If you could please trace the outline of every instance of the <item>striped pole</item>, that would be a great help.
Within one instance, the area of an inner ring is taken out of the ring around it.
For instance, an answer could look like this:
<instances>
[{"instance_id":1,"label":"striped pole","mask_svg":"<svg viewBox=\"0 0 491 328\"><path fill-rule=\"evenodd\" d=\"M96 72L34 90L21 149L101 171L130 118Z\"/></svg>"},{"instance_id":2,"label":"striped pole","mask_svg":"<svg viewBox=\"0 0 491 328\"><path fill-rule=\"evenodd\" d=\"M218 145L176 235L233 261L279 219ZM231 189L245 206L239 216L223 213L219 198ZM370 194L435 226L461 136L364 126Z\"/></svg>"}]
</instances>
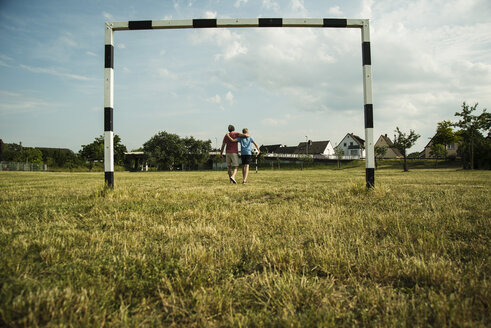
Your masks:
<instances>
[{"instance_id":1,"label":"striped pole","mask_svg":"<svg viewBox=\"0 0 491 328\"><path fill-rule=\"evenodd\" d=\"M366 143L365 142L366 156L366 185L368 189L374 187L375 179L375 160L373 136L373 113L372 94L371 61L369 25L368 20L365 20L361 31L362 33L362 53L363 75L364 106L365 137Z\"/></svg>"},{"instance_id":2,"label":"striped pole","mask_svg":"<svg viewBox=\"0 0 491 328\"><path fill-rule=\"evenodd\" d=\"M113 112L113 102L114 50L113 35L114 31L133 30L162 29L209 28L273 27L296 27L319 28L360 28L362 33L363 86L364 94L364 105L366 152L366 183L368 188L374 187L374 166L373 117L370 46L369 31L369 21L364 19L318 18L238 18L236 19L195 19L173 20L154 20L111 22L106 22L105 43L105 48L104 113L104 156L105 178L106 185L112 188L114 187Z\"/></svg>"},{"instance_id":3,"label":"striped pole","mask_svg":"<svg viewBox=\"0 0 491 328\"><path fill-rule=\"evenodd\" d=\"M112 189L114 186L114 149L113 140L114 136L113 129L113 115L114 93L114 48L113 37L114 33L110 23L106 23L105 40L104 75L104 160L105 184Z\"/></svg>"}]
</instances>

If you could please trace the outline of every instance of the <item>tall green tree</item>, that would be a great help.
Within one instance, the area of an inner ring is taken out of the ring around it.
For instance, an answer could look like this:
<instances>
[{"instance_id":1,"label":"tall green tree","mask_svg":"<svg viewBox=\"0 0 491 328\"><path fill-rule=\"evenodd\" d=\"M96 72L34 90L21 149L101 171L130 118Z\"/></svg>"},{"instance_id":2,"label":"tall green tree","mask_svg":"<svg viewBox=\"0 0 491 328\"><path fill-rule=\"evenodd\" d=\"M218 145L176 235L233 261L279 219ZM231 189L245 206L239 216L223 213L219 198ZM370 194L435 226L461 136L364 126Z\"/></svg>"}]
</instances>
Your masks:
<instances>
[{"instance_id":1,"label":"tall green tree","mask_svg":"<svg viewBox=\"0 0 491 328\"><path fill-rule=\"evenodd\" d=\"M404 169L404 173L408 171L407 162L407 149L411 148L415 143L420 136L419 134L416 134L414 130L410 130L410 132L408 133L403 133L397 126L395 131L396 133L394 142L394 146L403 154L404 160L403 165Z\"/></svg>"},{"instance_id":2,"label":"tall green tree","mask_svg":"<svg viewBox=\"0 0 491 328\"><path fill-rule=\"evenodd\" d=\"M104 161L104 136L100 136L95 138L93 142L87 145L82 145L79 154L83 159L89 162L89 167L91 170L95 161ZM127 152L127 148L121 143L121 139L118 135L114 135L113 141L114 151L114 162L118 165L122 165L124 160L124 153Z\"/></svg>"},{"instance_id":3,"label":"tall green tree","mask_svg":"<svg viewBox=\"0 0 491 328\"><path fill-rule=\"evenodd\" d=\"M436 132L433 138L432 139L432 144L439 144L444 146L445 150L447 149L449 145L454 144L457 140L458 138L456 134L453 130L453 128L454 124L452 122L448 121L441 121L443 122L438 122ZM445 154L445 160L446 158L446 152Z\"/></svg>"},{"instance_id":4,"label":"tall green tree","mask_svg":"<svg viewBox=\"0 0 491 328\"><path fill-rule=\"evenodd\" d=\"M463 167L472 169L476 168L475 161L477 157L480 166L487 166L491 165L489 162L489 155L486 150L490 148L491 132L491 113L487 113L485 108L480 115L476 115L472 114L477 110L478 102L474 106L470 106L464 102L463 103L461 112L456 112L455 115L461 119L453 125L459 129L457 133L461 137L462 143L461 147L459 147L463 161ZM476 157L476 145L478 156ZM487 133L487 137L483 136Z\"/></svg>"},{"instance_id":5,"label":"tall green tree","mask_svg":"<svg viewBox=\"0 0 491 328\"><path fill-rule=\"evenodd\" d=\"M155 166L159 170L172 170L174 166L182 164L185 160L186 149L183 142L178 135L169 133L162 131L154 135L151 139L144 143L143 148L144 152L149 156L150 165Z\"/></svg>"},{"instance_id":6,"label":"tall green tree","mask_svg":"<svg viewBox=\"0 0 491 328\"><path fill-rule=\"evenodd\" d=\"M211 140L204 141L195 139L194 137L188 137L181 139L185 149L185 153L184 158L185 159L184 164L188 167L192 169L199 168L199 166L207 162L210 157L209 152L210 154L211 148Z\"/></svg>"},{"instance_id":7,"label":"tall green tree","mask_svg":"<svg viewBox=\"0 0 491 328\"><path fill-rule=\"evenodd\" d=\"M31 163L42 164L43 160L42 153L39 149L27 147L26 147L22 149L19 160L21 162Z\"/></svg>"}]
</instances>

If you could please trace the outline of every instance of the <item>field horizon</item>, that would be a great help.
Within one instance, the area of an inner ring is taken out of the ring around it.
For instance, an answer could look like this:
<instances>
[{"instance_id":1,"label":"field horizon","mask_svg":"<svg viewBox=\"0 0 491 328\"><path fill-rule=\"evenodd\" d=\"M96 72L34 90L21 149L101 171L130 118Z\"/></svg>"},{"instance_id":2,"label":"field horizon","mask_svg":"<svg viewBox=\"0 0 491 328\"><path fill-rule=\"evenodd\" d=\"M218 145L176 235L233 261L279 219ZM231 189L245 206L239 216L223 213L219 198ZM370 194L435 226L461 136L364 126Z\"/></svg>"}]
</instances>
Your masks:
<instances>
[{"instance_id":1,"label":"field horizon","mask_svg":"<svg viewBox=\"0 0 491 328\"><path fill-rule=\"evenodd\" d=\"M399 169L376 170L375 188L366 190L364 167L346 169L266 170L250 174L247 185L230 185L225 171L173 172L115 172L115 190L104 188L104 173L34 172L0 172L0 283L0 326L19 327L55 326L96 327L143 326L197 327L248 326L329 327L340 326L401 327L453 326L482 327L489 325L491 210L491 171L466 171L453 168L420 169L403 172Z\"/></svg>"}]
</instances>

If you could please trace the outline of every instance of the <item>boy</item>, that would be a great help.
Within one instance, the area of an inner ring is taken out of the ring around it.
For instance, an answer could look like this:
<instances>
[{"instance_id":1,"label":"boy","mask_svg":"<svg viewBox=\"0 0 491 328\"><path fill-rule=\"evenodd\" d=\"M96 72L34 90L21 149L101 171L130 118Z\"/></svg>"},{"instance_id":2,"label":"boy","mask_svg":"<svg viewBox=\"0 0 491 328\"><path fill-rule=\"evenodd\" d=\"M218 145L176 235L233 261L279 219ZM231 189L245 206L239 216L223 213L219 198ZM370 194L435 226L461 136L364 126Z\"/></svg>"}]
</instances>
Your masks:
<instances>
[{"instance_id":1,"label":"boy","mask_svg":"<svg viewBox=\"0 0 491 328\"><path fill-rule=\"evenodd\" d=\"M251 161L252 155L252 145L253 143L259 153L260 152L259 147L255 142L252 137L249 136L249 133L247 128L242 129L243 135L235 137L237 138L232 138L229 133L227 136L232 142L240 142L241 146L241 158L243 166L243 184L246 184L249 171L249 166Z\"/></svg>"}]
</instances>

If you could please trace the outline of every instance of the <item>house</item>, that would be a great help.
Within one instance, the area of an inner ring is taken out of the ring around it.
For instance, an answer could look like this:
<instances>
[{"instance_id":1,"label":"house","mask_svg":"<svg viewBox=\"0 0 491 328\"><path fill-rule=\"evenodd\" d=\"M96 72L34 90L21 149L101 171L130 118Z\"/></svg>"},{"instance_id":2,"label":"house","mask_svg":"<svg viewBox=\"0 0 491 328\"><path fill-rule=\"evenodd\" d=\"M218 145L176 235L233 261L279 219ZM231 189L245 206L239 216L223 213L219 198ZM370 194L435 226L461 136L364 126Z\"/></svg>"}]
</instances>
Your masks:
<instances>
[{"instance_id":1,"label":"house","mask_svg":"<svg viewBox=\"0 0 491 328\"><path fill-rule=\"evenodd\" d=\"M394 145L392 141L387 136L387 134L383 135L381 135L375 144L375 147L386 147L387 150L384 157L383 158L389 159L402 158L403 156L400 152Z\"/></svg>"},{"instance_id":2,"label":"house","mask_svg":"<svg viewBox=\"0 0 491 328\"><path fill-rule=\"evenodd\" d=\"M276 149L275 154L294 154L297 148L296 146L284 146Z\"/></svg>"},{"instance_id":3,"label":"house","mask_svg":"<svg viewBox=\"0 0 491 328\"><path fill-rule=\"evenodd\" d=\"M452 144L446 145L447 154L447 158L450 157L456 158L459 157L459 156L457 152L459 147L459 143L457 142ZM421 153L420 153L419 157L425 159L431 159L435 158L431 153L431 147L433 144L433 138L432 138Z\"/></svg>"},{"instance_id":4,"label":"house","mask_svg":"<svg viewBox=\"0 0 491 328\"><path fill-rule=\"evenodd\" d=\"M334 155L334 148L329 140L325 141L309 141L307 142L302 142L296 147L295 154L302 155L306 154L311 155L323 155L325 156Z\"/></svg>"},{"instance_id":5,"label":"house","mask_svg":"<svg viewBox=\"0 0 491 328\"><path fill-rule=\"evenodd\" d=\"M348 133L340 142L337 147L342 148L344 152L344 156L348 156L352 158L365 158L366 155L365 150L365 141L358 136L352 133Z\"/></svg>"},{"instance_id":6,"label":"house","mask_svg":"<svg viewBox=\"0 0 491 328\"><path fill-rule=\"evenodd\" d=\"M260 148L261 153L267 154L272 153L276 153L276 150L281 147L281 144L276 144L272 145L261 145Z\"/></svg>"}]
</instances>

